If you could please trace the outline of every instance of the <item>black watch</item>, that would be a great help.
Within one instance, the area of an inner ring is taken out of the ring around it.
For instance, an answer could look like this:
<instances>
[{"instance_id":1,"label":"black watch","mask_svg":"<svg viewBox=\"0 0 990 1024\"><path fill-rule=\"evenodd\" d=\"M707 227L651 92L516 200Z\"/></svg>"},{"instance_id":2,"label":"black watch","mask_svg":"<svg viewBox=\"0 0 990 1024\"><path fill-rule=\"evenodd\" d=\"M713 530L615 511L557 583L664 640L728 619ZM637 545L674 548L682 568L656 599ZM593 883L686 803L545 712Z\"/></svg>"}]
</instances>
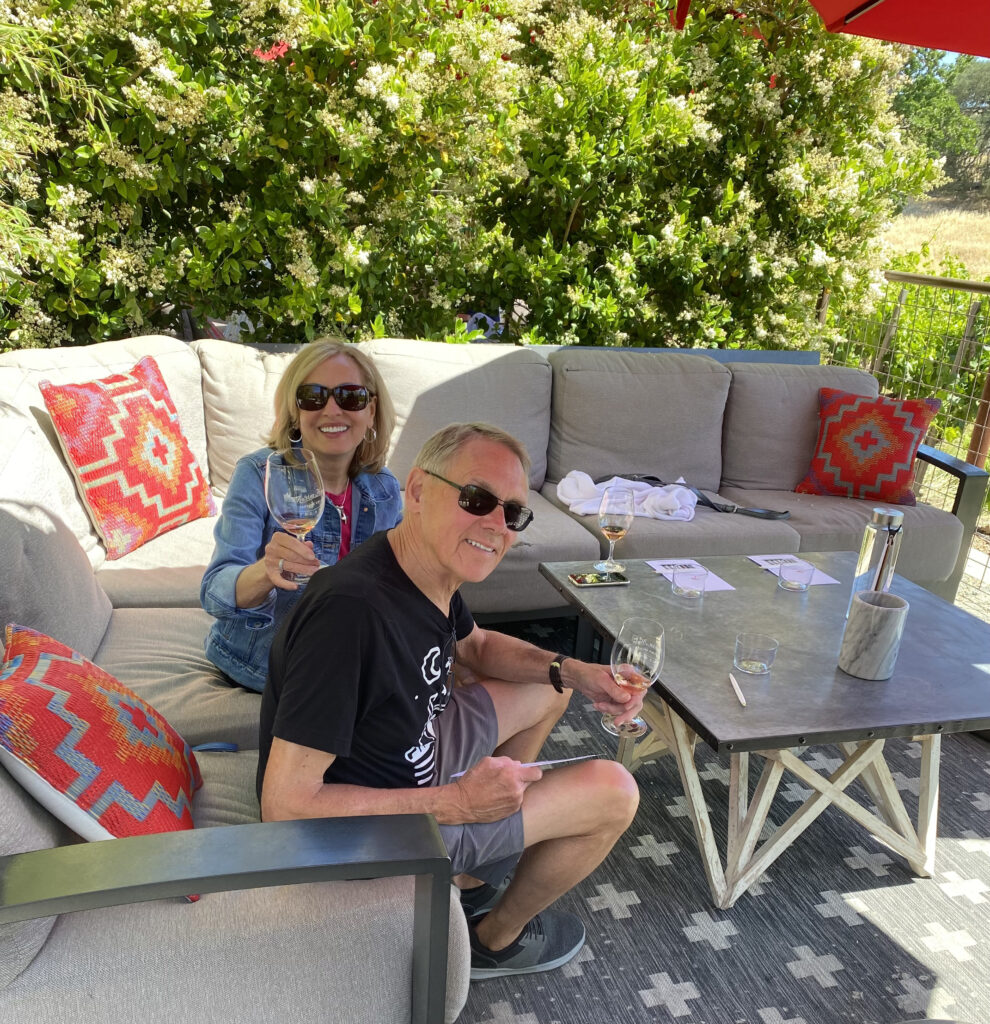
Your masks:
<instances>
[{"instance_id":1,"label":"black watch","mask_svg":"<svg viewBox=\"0 0 990 1024\"><path fill-rule=\"evenodd\" d=\"M549 666L549 679L552 685L557 692L563 694L564 688L561 676L561 668L563 663L568 660L568 656L556 654L551 662Z\"/></svg>"}]
</instances>

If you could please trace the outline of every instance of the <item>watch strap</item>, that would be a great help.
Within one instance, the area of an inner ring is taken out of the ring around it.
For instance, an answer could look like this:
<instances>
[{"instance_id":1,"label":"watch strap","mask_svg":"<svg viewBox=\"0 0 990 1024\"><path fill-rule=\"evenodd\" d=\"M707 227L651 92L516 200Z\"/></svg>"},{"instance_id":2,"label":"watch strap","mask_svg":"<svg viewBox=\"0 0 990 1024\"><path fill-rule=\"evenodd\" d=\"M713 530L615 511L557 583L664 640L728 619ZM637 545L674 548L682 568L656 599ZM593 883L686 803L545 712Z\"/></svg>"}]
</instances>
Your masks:
<instances>
[{"instance_id":1,"label":"watch strap","mask_svg":"<svg viewBox=\"0 0 990 1024\"><path fill-rule=\"evenodd\" d=\"M561 675L561 666L570 657L558 653L550 663L548 672L550 681L555 690L559 693L563 693L564 687Z\"/></svg>"}]
</instances>

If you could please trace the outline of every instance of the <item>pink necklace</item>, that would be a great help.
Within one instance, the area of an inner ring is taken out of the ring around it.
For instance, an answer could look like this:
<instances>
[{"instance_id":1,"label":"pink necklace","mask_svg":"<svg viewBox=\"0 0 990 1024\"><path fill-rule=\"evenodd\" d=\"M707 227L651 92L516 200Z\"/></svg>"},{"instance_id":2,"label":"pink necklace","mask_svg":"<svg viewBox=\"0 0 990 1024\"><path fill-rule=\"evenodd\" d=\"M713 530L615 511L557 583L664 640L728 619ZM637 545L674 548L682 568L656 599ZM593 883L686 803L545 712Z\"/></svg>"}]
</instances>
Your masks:
<instances>
[{"instance_id":1,"label":"pink necklace","mask_svg":"<svg viewBox=\"0 0 990 1024\"><path fill-rule=\"evenodd\" d=\"M351 490L352 481L349 480L342 495L336 500L339 497L327 491L326 494L331 503L338 513L341 523L343 524L348 522L348 516L345 510L348 504Z\"/></svg>"}]
</instances>

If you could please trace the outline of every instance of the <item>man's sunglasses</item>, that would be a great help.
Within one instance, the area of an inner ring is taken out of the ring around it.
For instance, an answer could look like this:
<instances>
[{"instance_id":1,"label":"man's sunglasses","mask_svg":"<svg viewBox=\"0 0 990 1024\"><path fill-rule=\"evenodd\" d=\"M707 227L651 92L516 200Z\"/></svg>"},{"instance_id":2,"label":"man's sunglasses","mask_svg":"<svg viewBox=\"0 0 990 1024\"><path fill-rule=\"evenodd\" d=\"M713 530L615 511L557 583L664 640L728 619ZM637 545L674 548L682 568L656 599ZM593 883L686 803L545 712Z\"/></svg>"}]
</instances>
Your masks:
<instances>
[{"instance_id":1,"label":"man's sunglasses","mask_svg":"<svg viewBox=\"0 0 990 1024\"><path fill-rule=\"evenodd\" d=\"M514 500L503 501L481 486L473 484L459 485L429 470L425 470L426 473L458 490L458 505L472 515L480 517L490 514L497 506L502 506L507 529L517 532L524 530L533 520L534 515L531 509Z\"/></svg>"},{"instance_id":2,"label":"man's sunglasses","mask_svg":"<svg viewBox=\"0 0 990 1024\"><path fill-rule=\"evenodd\" d=\"M331 396L339 408L346 411L359 411L365 409L374 393L364 385L350 384L339 385L332 388L318 384L309 383L298 386L296 393L296 406L305 411L318 411L326 406Z\"/></svg>"}]
</instances>

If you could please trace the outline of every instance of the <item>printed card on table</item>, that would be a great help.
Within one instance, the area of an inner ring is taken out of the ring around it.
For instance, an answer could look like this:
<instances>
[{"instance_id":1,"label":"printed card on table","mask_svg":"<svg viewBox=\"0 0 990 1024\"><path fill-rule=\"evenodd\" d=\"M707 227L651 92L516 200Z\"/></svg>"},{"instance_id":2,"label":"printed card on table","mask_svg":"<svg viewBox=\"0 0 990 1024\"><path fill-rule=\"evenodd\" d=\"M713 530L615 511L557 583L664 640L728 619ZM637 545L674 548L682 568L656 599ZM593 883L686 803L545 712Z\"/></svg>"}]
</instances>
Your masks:
<instances>
[{"instance_id":1,"label":"printed card on table","mask_svg":"<svg viewBox=\"0 0 990 1024\"><path fill-rule=\"evenodd\" d=\"M791 564L802 560L798 554L786 554L756 555L747 556L755 563L775 575L779 575L781 564ZM840 582L816 567L810 585L836 584Z\"/></svg>"},{"instance_id":2,"label":"printed card on table","mask_svg":"<svg viewBox=\"0 0 990 1024\"><path fill-rule=\"evenodd\" d=\"M663 559L647 560L648 565L668 580L672 580L674 569L703 567L701 563L694 559L686 558L674 558L672 559ZM730 591L736 589L709 570L705 583L705 592L724 591Z\"/></svg>"}]
</instances>

